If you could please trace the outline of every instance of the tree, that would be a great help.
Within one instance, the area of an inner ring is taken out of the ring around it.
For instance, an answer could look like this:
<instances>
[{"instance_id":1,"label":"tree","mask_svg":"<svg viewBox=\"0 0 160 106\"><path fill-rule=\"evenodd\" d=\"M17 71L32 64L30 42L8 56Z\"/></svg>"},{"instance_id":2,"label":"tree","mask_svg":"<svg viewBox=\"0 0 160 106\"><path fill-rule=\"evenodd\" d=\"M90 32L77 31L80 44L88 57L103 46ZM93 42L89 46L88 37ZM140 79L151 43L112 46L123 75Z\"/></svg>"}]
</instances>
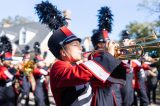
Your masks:
<instances>
[{"instance_id":1,"label":"tree","mask_svg":"<svg viewBox=\"0 0 160 106\"><path fill-rule=\"evenodd\" d=\"M155 30L159 36L160 34L160 0L143 0L140 4L139 2L138 8L139 6L142 10L143 9L150 11L148 12L155 15L156 13L158 17L157 16L156 25L157 23L156 27L157 26Z\"/></svg>"},{"instance_id":2,"label":"tree","mask_svg":"<svg viewBox=\"0 0 160 106\"><path fill-rule=\"evenodd\" d=\"M18 24L22 24L31 22L34 21L30 19L22 16L17 15L16 17L15 15L14 22L13 22L16 26Z\"/></svg>"},{"instance_id":3,"label":"tree","mask_svg":"<svg viewBox=\"0 0 160 106\"><path fill-rule=\"evenodd\" d=\"M126 28L130 33L131 38L134 38L135 39L147 36L151 35L154 30L157 26L157 23L155 22L145 22L143 23L134 22L130 23L130 24L126 26Z\"/></svg>"},{"instance_id":4,"label":"tree","mask_svg":"<svg viewBox=\"0 0 160 106\"><path fill-rule=\"evenodd\" d=\"M160 13L160 0L143 0L141 4L140 2L138 6L141 8L149 10L149 12L154 13Z\"/></svg>"},{"instance_id":5,"label":"tree","mask_svg":"<svg viewBox=\"0 0 160 106\"><path fill-rule=\"evenodd\" d=\"M0 23L1 26L0 27L9 27L15 25L27 23L32 22L34 21L30 19L22 16L16 15L18 16L13 17L15 18L9 16L9 17L2 19L2 21Z\"/></svg>"}]
</instances>

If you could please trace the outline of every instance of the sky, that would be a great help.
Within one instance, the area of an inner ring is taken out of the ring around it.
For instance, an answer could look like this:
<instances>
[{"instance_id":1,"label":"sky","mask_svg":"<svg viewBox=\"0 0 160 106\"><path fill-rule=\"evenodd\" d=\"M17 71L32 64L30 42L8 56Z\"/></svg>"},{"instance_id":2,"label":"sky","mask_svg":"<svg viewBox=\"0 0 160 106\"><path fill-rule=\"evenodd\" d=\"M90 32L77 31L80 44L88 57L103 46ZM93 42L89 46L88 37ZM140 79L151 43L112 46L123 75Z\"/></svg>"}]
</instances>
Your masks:
<instances>
[{"instance_id":1,"label":"sky","mask_svg":"<svg viewBox=\"0 0 160 106\"><path fill-rule=\"evenodd\" d=\"M152 15L147 11L138 9L138 3L139 3L144 0L47 0L50 2L54 5L56 5L58 9L62 11L66 9L70 10L72 14L71 31L76 35L81 38L87 37L92 35L92 30L97 28L98 23L98 19L97 17L98 11L102 6L106 6L110 7L111 10L113 15L114 15L113 19L114 19L111 33L109 33L109 37L113 40L117 40L120 38L119 35L120 32L125 29L126 25L130 24L129 23L137 21L138 22L150 22L158 18L157 17L156 15ZM14 17L17 15L23 16L38 22L39 20L34 8L36 4L41 3L41 0L2 0L0 4L0 21L5 18L9 16Z\"/></svg>"}]
</instances>

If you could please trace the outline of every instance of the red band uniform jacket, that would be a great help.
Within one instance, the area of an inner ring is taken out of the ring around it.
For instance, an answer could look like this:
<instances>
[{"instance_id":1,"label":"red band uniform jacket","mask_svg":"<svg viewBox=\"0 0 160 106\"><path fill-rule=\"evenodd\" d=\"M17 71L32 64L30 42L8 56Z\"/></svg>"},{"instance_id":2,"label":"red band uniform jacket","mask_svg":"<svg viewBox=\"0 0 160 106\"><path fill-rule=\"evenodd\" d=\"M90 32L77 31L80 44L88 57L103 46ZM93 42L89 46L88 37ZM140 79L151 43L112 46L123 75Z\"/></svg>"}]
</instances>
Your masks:
<instances>
[{"instance_id":1,"label":"red band uniform jacket","mask_svg":"<svg viewBox=\"0 0 160 106\"><path fill-rule=\"evenodd\" d=\"M99 55L93 59L78 65L73 65L67 62L59 60L55 62L51 69L50 74L50 81L52 93L55 100L57 106L80 106L85 105L90 106L92 103L92 106L95 106L95 99L91 97L94 95L91 88L90 83L94 83L104 86L107 80L119 83L122 83L124 80L124 75L121 76L118 81L116 78L117 72L112 71L117 68L121 63L122 62L115 59L115 58L108 53L103 53L105 54ZM113 77L111 77L111 74L113 74ZM105 64L108 63L108 65ZM127 73L125 72L124 72L125 74Z\"/></svg>"}]
</instances>

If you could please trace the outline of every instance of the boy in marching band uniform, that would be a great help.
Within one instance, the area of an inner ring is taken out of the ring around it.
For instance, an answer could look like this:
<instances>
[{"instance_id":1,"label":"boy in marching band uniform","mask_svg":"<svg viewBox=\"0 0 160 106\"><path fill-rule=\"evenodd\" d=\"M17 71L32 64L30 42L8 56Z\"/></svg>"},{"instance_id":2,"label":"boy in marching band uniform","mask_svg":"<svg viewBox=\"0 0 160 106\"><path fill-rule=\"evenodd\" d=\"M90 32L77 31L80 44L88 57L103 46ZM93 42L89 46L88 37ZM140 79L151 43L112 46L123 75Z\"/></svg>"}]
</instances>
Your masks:
<instances>
[{"instance_id":1,"label":"boy in marching band uniform","mask_svg":"<svg viewBox=\"0 0 160 106\"><path fill-rule=\"evenodd\" d=\"M108 32L109 34L112 30L112 26L113 16L109 7L105 6L106 7L101 7L101 9L97 11L99 12L98 17L98 28L97 30L93 30L93 34L91 38L91 40L95 50L97 51L108 52L108 44L112 41L109 39ZM122 106L122 101L120 88L125 84L121 83L111 83L106 86L102 87L97 87L97 94L98 96L97 101L97 105L106 106ZM126 71L127 67L124 68L125 64L120 68L116 70L120 72L115 75L118 76L123 76L123 74L126 75L124 72ZM103 63L106 64L107 66L107 63ZM115 55L113 54L112 54L113 56ZM117 43L116 45L118 46Z\"/></svg>"},{"instance_id":2,"label":"boy in marching band uniform","mask_svg":"<svg viewBox=\"0 0 160 106\"><path fill-rule=\"evenodd\" d=\"M124 85L121 83L113 84L115 83L111 83L103 87L98 87L96 88L97 96L98 97L97 100L97 105L104 106L122 106L122 100L121 96L120 87ZM105 46L107 43L108 45L110 41L111 42L108 36L108 31L104 30L96 32L95 32L91 38L93 45L96 51L97 50L105 50L102 52L107 52L108 47L107 49ZM123 73L122 69L123 70L125 70L127 69L122 67L121 70L119 67L119 70L116 70L121 72ZM118 74L117 72L117 76L119 76ZM106 64L107 66L107 63L103 63Z\"/></svg>"}]
</instances>

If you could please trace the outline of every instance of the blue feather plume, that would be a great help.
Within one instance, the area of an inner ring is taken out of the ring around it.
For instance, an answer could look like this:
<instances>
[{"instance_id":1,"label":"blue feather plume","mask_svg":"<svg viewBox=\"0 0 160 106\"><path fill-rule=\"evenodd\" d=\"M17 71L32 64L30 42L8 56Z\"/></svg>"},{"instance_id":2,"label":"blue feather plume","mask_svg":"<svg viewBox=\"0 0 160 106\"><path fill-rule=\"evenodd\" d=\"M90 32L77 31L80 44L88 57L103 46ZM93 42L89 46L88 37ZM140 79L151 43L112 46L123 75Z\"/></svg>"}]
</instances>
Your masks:
<instances>
[{"instance_id":1,"label":"blue feather plume","mask_svg":"<svg viewBox=\"0 0 160 106\"><path fill-rule=\"evenodd\" d=\"M39 18L39 21L43 24L47 24L48 26L51 30L55 30L59 28L60 27L64 26L66 23L65 19L62 15L61 11L58 10L56 6L53 5L47 1L44 2L43 0L41 3L36 5L35 8L37 14Z\"/></svg>"},{"instance_id":2,"label":"blue feather plume","mask_svg":"<svg viewBox=\"0 0 160 106\"><path fill-rule=\"evenodd\" d=\"M111 12L110 8L106 6L105 7L101 7L101 9L97 11L99 12L98 16L98 21L99 25L98 23L99 30L104 30L104 29L108 31L110 33L112 30L112 25L113 17L112 19L113 15Z\"/></svg>"}]
</instances>

